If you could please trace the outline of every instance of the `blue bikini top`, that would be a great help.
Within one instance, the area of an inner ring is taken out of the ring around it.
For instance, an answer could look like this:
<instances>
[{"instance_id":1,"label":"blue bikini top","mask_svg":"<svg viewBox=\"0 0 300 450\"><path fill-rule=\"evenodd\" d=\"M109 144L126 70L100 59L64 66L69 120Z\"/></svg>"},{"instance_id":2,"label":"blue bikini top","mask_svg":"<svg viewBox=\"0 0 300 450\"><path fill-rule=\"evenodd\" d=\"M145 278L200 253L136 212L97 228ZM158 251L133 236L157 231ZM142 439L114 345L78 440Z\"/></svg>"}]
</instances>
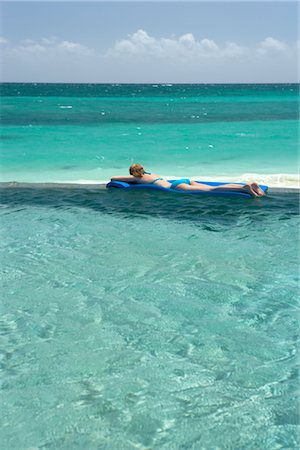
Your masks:
<instances>
[{"instance_id":1,"label":"blue bikini top","mask_svg":"<svg viewBox=\"0 0 300 450\"><path fill-rule=\"evenodd\" d=\"M156 181L163 180L163 178L156 178L155 180L151 181L152 182L148 184L154 184ZM151 175L151 173L147 172L144 171L144 174L148 174Z\"/></svg>"}]
</instances>

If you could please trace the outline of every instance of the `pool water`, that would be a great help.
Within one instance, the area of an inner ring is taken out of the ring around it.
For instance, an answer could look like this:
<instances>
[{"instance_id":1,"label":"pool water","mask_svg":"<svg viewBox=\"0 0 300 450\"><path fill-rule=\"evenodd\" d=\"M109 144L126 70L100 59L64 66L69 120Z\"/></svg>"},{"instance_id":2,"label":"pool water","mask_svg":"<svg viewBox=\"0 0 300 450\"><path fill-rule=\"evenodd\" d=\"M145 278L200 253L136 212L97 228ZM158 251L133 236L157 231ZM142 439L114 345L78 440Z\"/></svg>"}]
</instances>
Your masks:
<instances>
[{"instance_id":1,"label":"pool water","mask_svg":"<svg viewBox=\"0 0 300 450\"><path fill-rule=\"evenodd\" d=\"M298 448L299 404L297 399L298 377L297 373L298 313L298 243L299 208L297 194L271 195L257 199L180 196L163 192L122 192L118 190L38 188L1 188L3 294L1 318L2 420L1 441L5 449L172 449L261 448L265 449Z\"/></svg>"}]
</instances>

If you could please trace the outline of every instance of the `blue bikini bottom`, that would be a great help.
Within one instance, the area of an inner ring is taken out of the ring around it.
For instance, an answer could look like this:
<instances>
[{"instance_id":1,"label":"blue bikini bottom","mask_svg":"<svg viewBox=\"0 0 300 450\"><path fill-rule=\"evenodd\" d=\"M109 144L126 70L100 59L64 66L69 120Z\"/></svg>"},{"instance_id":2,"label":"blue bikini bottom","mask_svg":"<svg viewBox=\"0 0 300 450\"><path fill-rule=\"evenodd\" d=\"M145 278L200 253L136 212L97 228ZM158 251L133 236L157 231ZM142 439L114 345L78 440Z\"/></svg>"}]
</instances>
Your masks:
<instances>
[{"instance_id":1,"label":"blue bikini bottom","mask_svg":"<svg viewBox=\"0 0 300 450\"><path fill-rule=\"evenodd\" d=\"M186 184L190 185L191 184L189 179L185 178L177 180L176 180L171 184L170 189L175 189L178 185L183 183Z\"/></svg>"}]
</instances>

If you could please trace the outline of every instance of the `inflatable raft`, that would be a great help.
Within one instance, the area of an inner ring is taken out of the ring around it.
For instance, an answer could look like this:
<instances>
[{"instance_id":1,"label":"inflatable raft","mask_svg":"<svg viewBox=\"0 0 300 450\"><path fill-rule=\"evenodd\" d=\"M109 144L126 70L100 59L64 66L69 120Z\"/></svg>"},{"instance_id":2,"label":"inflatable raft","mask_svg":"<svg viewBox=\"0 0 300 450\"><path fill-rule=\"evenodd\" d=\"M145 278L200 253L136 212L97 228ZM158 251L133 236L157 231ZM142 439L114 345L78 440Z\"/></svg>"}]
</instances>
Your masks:
<instances>
[{"instance_id":1,"label":"inflatable raft","mask_svg":"<svg viewBox=\"0 0 300 450\"><path fill-rule=\"evenodd\" d=\"M241 192L228 191L224 190L212 191L191 191L175 189L165 188L161 186L154 184L131 183L119 181L111 181L105 186L108 188L117 188L125 190L158 190L176 193L177 194L200 195L226 196L233 196L252 197L250 194ZM211 186L221 186L230 182L217 182L197 181L198 183L205 184ZM265 192L267 192L269 186L263 185L259 185L261 189ZM177 180L166 180L171 183ZM231 183L234 184L241 184L239 183Z\"/></svg>"}]
</instances>

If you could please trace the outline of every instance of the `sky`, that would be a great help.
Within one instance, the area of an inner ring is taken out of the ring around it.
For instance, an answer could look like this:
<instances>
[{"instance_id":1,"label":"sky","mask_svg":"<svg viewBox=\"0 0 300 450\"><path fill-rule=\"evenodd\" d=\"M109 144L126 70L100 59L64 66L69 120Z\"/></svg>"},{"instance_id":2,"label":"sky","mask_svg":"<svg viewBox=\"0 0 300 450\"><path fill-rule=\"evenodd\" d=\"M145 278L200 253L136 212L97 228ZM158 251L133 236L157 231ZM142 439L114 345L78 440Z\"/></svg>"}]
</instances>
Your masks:
<instances>
[{"instance_id":1,"label":"sky","mask_svg":"<svg viewBox=\"0 0 300 450\"><path fill-rule=\"evenodd\" d=\"M299 46L298 27L298 4L292 1L227 2L203 2L141 1L129 2L123 1L98 2L58 1L46 2L6 1L1 3L2 20L0 41L2 60L1 80L11 82L154 83L247 83L298 82L297 63Z\"/></svg>"}]
</instances>

